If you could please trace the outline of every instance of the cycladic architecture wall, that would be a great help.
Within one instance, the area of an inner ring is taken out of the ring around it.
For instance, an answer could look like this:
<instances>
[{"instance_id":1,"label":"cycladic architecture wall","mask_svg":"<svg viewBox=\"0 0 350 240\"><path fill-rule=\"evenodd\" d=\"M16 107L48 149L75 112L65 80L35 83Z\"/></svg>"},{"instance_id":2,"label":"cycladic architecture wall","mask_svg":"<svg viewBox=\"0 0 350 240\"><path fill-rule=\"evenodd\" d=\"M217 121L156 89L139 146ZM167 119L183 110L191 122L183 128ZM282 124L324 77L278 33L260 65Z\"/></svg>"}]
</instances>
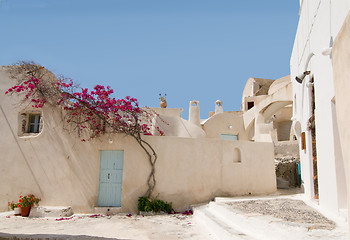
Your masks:
<instances>
[{"instance_id":1,"label":"cycladic architecture wall","mask_svg":"<svg viewBox=\"0 0 350 240\"><path fill-rule=\"evenodd\" d=\"M339 70L338 66L332 65L332 49L334 42L338 37L339 32L350 9L350 0L303 0L300 4L300 17L290 62L291 68L291 77L293 84L293 129L300 144L301 173L306 196L311 199L319 199L319 205L333 213L338 214L347 208L347 199L346 182L343 159L345 155L342 151L338 125L339 112L338 105L343 105L346 101L338 101L334 86L333 75L333 67ZM349 87L342 90L349 91Z\"/></svg>"},{"instance_id":2,"label":"cycladic architecture wall","mask_svg":"<svg viewBox=\"0 0 350 240\"><path fill-rule=\"evenodd\" d=\"M249 140L252 140L260 142L269 142L288 141L293 140L293 134L291 134L291 120L287 118L291 115L292 95L292 84L289 76L284 77L276 80L256 78L249 78L243 92L242 101L242 107L244 126L246 132Z\"/></svg>"},{"instance_id":3,"label":"cycladic architecture wall","mask_svg":"<svg viewBox=\"0 0 350 240\"><path fill-rule=\"evenodd\" d=\"M118 152L121 161L117 165L116 176L121 187L120 198L120 208L122 212L136 212L138 198L144 195L147 189L147 181L150 171L147 155L133 139L122 134L107 134L91 141L83 142L71 132L65 130L61 112L57 107L48 105L41 109L34 110L27 102L21 103L22 96L4 94L6 90L14 85L9 78L5 69L1 66L0 71L0 141L0 211L6 211L8 201L16 200L20 194L32 193L42 198L41 206L72 206L75 212L92 212L99 204L101 182L106 176L101 177L103 152L108 151ZM273 193L276 189L276 183L273 156L273 143L256 143L248 141L233 141L207 137L199 121L199 106L198 101L192 112L190 121L180 118L182 109L155 109L159 118L164 118L168 125L165 136L144 136L145 140L151 144L157 153L158 157L155 174L157 183L153 196L172 203L175 210L180 211L186 209L192 204L205 203L217 196L230 196ZM225 116L224 112L216 114Z\"/></svg>"},{"instance_id":4,"label":"cycladic architecture wall","mask_svg":"<svg viewBox=\"0 0 350 240\"><path fill-rule=\"evenodd\" d=\"M223 104L222 106L223 102L219 100L218 99L215 103L215 114L223 113L224 112L223 109Z\"/></svg>"},{"instance_id":5,"label":"cycladic architecture wall","mask_svg":"<svg viewBox=\"0 0 350 240\"><path fill-rule=\"evenodd\" d=\"M235 140L243 140L248 141L248 137L244 128L243 121L243 113L238 111L236 112L224 112L213 115L202 123L203 130L205 131L207 138L221 138L231 136L236 136Z\"/></svg>"},{"instance_id":6,"label":"cycladic architecture wall","mask_svg":"<svg viewBox=\"0 0 350 240\"><path fill-rule=\"evenodd\" d=\"M195 100L194 100L190 102L189 109L189 122L190 122L198 126L200 126L200 111L199 102Z\"/></svg>"},{"instance_id":7,"label":"cycladic architecture wall","mask_svg":"<svg viewBox=\"0 0 350 240\"><path fill-rule=\"evenodd\" d=\"M347 194L347 205L350 206L350 148L349 150L350 142L350 130L349 126L350 112L350 94L349 96L350 88L350 40L350 12L348 14L341 29L335 39L332 51L332 59L334 83L335 100L337 123L334 127L338 127L339 137L340 142L335 143L340 145L342 151L338 152L336 156L342 155L346 176ZM350 209L348 206L348 216L350 216Z\"/></svg>"},{"instance_id":8,"label":"cycladic architecture wall","mask_svg":"<svg viewBox=\"0 0 350 240\"><path fill-rule=\"evenodd\" d=\"M206 134L200 126L199 124L196 124L182 118L181 116L182 108L150 108L150 110L154 112L153 125L152 134L155 136L159 136L159 131L155 128L159 127L165 134L165 136L183 137L190 138L205 138ZM201 121L198 118L196 121L197 122ZM197 109L197 110L199 114L199 109Z\"/></svg>"}]
</instances>

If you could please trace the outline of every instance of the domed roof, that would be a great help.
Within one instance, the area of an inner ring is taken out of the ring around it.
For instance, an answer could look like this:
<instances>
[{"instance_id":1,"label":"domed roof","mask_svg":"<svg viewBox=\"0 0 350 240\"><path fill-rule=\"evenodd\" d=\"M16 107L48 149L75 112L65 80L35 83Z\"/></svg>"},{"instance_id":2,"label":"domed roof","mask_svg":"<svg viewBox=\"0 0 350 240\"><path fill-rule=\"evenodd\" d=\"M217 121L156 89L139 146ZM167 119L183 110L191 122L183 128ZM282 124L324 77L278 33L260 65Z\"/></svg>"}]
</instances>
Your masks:
<instances>
[{"instance_id":1,"label":"domed roof","mask_svg":"<svg viewBox=\"0 0 350 240\"><path fill-rule=\"evenodd\" d=\"M281 88L289 84L291 81L290 75L283 77L274 81L269 88L268 93L268 95L271 95L272 94Z\"/></svg>"}]
</instances>

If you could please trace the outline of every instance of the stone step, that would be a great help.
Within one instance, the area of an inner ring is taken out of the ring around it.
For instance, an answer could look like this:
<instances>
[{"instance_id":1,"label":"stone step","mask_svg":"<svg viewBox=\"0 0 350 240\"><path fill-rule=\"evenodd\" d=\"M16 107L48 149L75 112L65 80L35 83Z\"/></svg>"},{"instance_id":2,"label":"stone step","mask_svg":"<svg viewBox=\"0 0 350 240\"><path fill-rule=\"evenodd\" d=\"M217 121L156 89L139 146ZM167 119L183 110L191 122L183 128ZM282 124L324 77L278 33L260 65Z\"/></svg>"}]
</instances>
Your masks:
<instances>
[{"instance_id":1,"label":"stone step","mask_svg":"<svg viewBox=\"0 0 350 240\"><path fill-rule=\"evenodd\" d=\"M116 214L121 213L121 207L95 207L94 209L94 213L98 214L111 215L112 215Z\"/></svg>"},{"instance_id":2,"label":"stone step","mask_svg":"<svg viewBox=\"0 0 350 240\"><path fill-rule=\"evenodd\" d=\"M226 221L221 219L221 217L217 215L215 211L212 210L210 204L205 206L197 207L194 208L194 215L195 221L202 225L206 230L209 234L212 239L223 240L252 240L254 239L249 237L244 233L237 230Z\"/></svg>"},{"instance_id":3,"label":"stone step","mask_svg":"<svg viewBox=\"0 0 350 240\"><path fill-rule=\"evenodd\" d=\"M58 206L52 207L54 206L40 206L36 207L33 207L31 208L29 217L39 218L52 217L60 218L61 217L69 217L73 215L74 213L72 208L71 207L61 206L63 207Z\"/></svg>"},{"instance_id":4,"label":"stone step","mask_svg":"<svg viewBox=\"0 0 350 240\"><path fill-rule=\"evenodd\" d=\"M209 211L219 219L224 222L231 228L235 229L245 234L246 238L240 238L243 239L257 239L255 240L266 239L267 234L270 230L268 224L268 222L259 220L257 215L258 218L252 218L248 215L240 214L236 214L232 211L223 203L210 202L209 207ZM272 235L268 234L270 240L277 240L284 239L279 236L276 237Z\"/></svg>"},{"instance_id":5,"label":"stone step","mask_svg":"<svg viewBox=\"0 0 350 240\"><path fill-rule=\"evenodd\" d=\"M211 202L205 207L194 210L194 214L201 218L198 222L204 226L214 237L214 239L226 239L265 240L277 240L314 239L312 238L302 238L306 233L306 228L302 228L297 224L286 222L269 216L256 213L238 213L232 210L229 206L224 203Z\"/></svg>"}]
</instances>

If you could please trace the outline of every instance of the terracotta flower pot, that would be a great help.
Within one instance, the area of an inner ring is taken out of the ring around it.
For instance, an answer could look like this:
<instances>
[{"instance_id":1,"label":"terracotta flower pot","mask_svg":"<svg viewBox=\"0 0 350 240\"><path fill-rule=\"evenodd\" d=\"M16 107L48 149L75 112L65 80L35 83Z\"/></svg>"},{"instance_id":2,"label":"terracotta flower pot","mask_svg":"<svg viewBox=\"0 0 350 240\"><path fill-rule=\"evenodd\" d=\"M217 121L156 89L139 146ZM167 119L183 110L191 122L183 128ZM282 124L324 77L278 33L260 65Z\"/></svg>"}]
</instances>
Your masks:
<instances>
[{"instance_id":1,"label":"terracotta flower pot","mask_svg":"<svg viewBox=\"0 0 350 240\"><path fill-rule=\"evenodd\" d=\"M24 217L28 217L30 212L31 207L30 206L28 207L21 207L21 216Z\"/></svg>"},{"instance_id":2,"label":"terracotta flower pot","mask_svg":"<svg viewBox=\"0 0 350 240\"><path fill-rule=\"evenodd\" d=\"M164 100L160 102L160 107L162 108L166 108L167 107L167 103L166 100Z\"/></svg>"}]
</instances>

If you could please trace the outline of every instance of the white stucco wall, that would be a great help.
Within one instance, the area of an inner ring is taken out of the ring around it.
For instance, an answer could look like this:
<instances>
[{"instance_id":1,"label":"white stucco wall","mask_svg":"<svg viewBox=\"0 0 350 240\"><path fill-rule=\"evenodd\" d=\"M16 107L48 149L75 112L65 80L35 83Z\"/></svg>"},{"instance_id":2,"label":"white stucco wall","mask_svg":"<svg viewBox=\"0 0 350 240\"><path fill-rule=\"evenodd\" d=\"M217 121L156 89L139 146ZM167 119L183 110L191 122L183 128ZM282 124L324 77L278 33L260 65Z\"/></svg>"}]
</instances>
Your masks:
<instances>
[{"instance_id":1,"label":"white stucco wall","mask_svg":"<svg viewBox=\"0 0 350 240\"><path fill-rule=\"evenodd\" d=\"M160 115L170 116L174 116L181 117L181 113L183 112L183 108L148 108L152 111ZM147 109L146 107L145 109Z\"/></svg>"},{"instance_id":2,"label":"white stucco wall","mask_svg":"<svg viewBox=\"0 0 350 240\"><path fill-rule=\"evenodd\" d=\"M203 123L203 130L205 131L207 139L208 138L221 138L221 134L231 134L238 135L240 141L241 140L248 140L248 137L243 124L243 112L239 113L241 114L224 112L224 113L215 114L210 118Z\"/></svg>"},{"instance_id":3,"label":"white stucco wall","mask_svg":"<svg viewBox=\"0 0 350 240\"><path fill-rule=\"evenodd\" d=\"M41 205L62 206L72 206L75 212L90 212L97 205L99 181L100 150L124 150L124 161L122 195L122 212L135 212L137 208L137 201L139 197L144 195L147 189L146 182L150 169L146 155L133 139L122 134L107 134L98 139L87 142L80 141L73 132L69 132L63 129L61 113L56 107L45 106L42 110L44 126L42 132L34 137L21 137L17 135L18 121L18 112L26 109L27 103L19 104L20 98L15 95L5 97L4 92L12 85L4 71L0 68L0 130L1 134L0 143L0 183L0 211L7 210L7 201L17 201L19 194L33 193L42 198ZM153 146L158 155L156 170L157 185L153 195L165 201L172 202L176 210L182 210L192 204L207 202L216 196L228 196L273 193L276 189L273 155L273 145L269 143L254 143L246 141L227 141L219 139L199 138L184 138L167 136L163 137L144 137Z\"/></svg>"},{"instance_id":4,"label":"white stucco wall","mask_svg":"<svg viewBox=\"0 0 350 240\"><path fill-rule=\"evenodd\" d=\"M315 100L316 107L315 112L317 156L318 168L319 202L320 206L336 213L340 208L344 208L343 201L343 195L341 192L345 189L339 189L340 182L345 176L344 171L336 172L342 164L342 159L337 153L340 149L337 131L333 127L336 122L336 116L333 110L334 89L332 73L332 64L330 55L324 56L322 52L332 46L333 41L337 34L350 8L350 2L345 0L317 0L304 0L301 5L299 22L291 58L291 77L293 81L293 95L295 96L294 109L294 123L299 122L301 125L301 132L306 132L306 150L300 150L301 163L302 169L302 178L304 182L305 193L309 198L313 198L313 178L311 144L311 135L307 128L307 122L311 114L311 107L309 103L310 93L310 89L305 85L314 76ZM303 84L299 84L294 80L297 75L302 73L307 70L311 70L311 74L305 78Z\"/></svg>"},{"instance_id":5,"label":"white stucco wall","mask_svg":"<svg viewBox=\"0 0 350 240\"><path fill-rule=\"evenodd\" d=\"M189 121L177 116L159 114L159 115L154 117L153 120L153 129L152 134L155 136L159 136L159 131L157 131L156 127L158 127L163 131L165 136L185 137L192 138L202 138L206 137L206 134L201 127Z\"/></svg>"},{"instance_id":6,"label":"white stucco wall","mask_svg":"<svg viewBox=\"0 0 350 240\"><path fill-rule=\"evenodd\" d=\"M348 196L347 201L348 207L350 204L350 151L349 147L350 141L350 130L349 126L350 112L350 101L349 97L350 87L349 81L350 77L350 67L349 69L350 61L350 12L348 15L340 31L335 39L334 45L332 51L333 70L335 94L335 110L337 117L337 125L333 126L338 130L339 140L337 144L341 145L341 151L335 153L342 156L344 165L337 168L337 172L345 168L346 174L346 182L344 181L342 185L338 186L338 188L342 188L347 187L347 192ZM348 216L350 216L350 208L348 208ZM342 193L346 195L346 192ZM346 206L346 203L342 204Z\"/></svg>"},{"instance_id":7,"label":"white stucco wall","mask_svg":"<svg viewBox=\"0 0 350 240\"><path fill-rule=\"evenodd\" d=\"M274 129L273 133L273 137L272 137L274 142L281 141L288 141L293 140L293 135L291 132L291 126L292 110L292 106L287 106L283 108L282 108L273 114L273 125Z\"/></svg>"}]
</instances>

